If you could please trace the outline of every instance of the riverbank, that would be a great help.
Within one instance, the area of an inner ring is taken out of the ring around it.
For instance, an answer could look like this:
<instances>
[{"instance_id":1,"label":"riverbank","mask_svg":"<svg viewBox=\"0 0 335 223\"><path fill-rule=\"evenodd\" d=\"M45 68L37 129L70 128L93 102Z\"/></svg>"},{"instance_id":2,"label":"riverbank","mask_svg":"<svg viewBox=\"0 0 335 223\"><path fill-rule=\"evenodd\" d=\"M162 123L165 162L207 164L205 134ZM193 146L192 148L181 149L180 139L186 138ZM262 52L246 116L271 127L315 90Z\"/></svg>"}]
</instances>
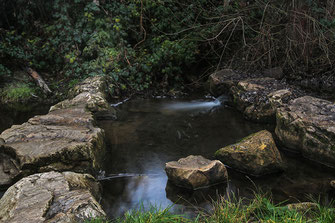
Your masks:
<instances>
[{"instance_id":1,"label":"riverbank","mask_svg":"<svg viewBox=\"0 0 335 223\"><path fill-rule=\"evenodd\" d=\"M335 220L335 210L331 203L329 204L321 204L317 202L306 202L286 205L280 204L274 204L270 197L258 193L253 200L247 200L221 197L218 201L212 203L212 209L209 213L199 209L199 214L194 219L190 219L183 215L175 215L170 212L170 207L163 209L153 206L148 210L129 210L123 217L112 220L107 220L100 218L90 220L89 223L135 223L139 222L154 223L171 223L175 222L196 223L216 223L220 222L235 223L266 222L271 223L293 223L312 222L333 223Z\"/></svg>"}]
</instances>

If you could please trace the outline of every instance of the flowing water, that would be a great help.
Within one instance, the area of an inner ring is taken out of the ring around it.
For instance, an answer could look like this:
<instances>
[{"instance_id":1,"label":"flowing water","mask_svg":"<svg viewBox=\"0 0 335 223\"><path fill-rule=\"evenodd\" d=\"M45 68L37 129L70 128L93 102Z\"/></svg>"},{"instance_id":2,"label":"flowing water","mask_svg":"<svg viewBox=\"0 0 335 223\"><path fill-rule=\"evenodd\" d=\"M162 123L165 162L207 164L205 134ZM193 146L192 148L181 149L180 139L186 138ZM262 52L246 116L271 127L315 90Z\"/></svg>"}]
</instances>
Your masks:
<instances>
[{"instance_id":1,"label":"flowing water","mask_svg":"<svg viewBox=\"0 0 335 223\"><path fill-rule=\"evenodd\" d=\"M329 181L335 177L334 170L308 161L295 154L282 153L287 165L285 172L257 178L252 178L228 168L229 183L201 190L191 191L176 187L168 181L164 169L166 162L176 160L189 155L201 155L212 160L215 151L224 146L231 144L252 133L265 129L273 131L274 126L257 124L244 120L241 114L232 108L221 105L220 101L211 99L194 100L146 99L128 100L118 106L118 120L103 120L98 123L105 131L108 154L106 158L104 173L106 179L101 181L104 189L102 203L107 214L112 218L117 217L130 209L147 208L153 205L164 208L173 205L171 210L176 213L185 213L191 216L195 214L195 210L210 208L211 200L217 199L219 195L252 198L254 191L260 189L271 192L275 202L292 202L309 200L309 195L318 196L327 201L333 197L329 187Z\"/></svg>"}]
</instances>

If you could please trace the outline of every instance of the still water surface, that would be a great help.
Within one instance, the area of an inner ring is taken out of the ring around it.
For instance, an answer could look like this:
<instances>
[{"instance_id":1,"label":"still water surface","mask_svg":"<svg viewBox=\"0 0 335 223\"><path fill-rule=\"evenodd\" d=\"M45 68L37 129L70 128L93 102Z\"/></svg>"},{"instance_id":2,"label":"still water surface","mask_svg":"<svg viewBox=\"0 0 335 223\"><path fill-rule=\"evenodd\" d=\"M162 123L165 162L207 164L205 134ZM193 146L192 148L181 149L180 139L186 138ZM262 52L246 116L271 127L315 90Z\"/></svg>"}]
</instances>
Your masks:
<instances>
[{"instance_id":1,"label":"still water surface","mask_svg":"<svg viewBox=\"0 0 335 223\"><path fill-rule=\"evenodd\" d=\"M168 182L164 169L165 163L174 160L191 155L201 155L212 160L215 151L224 146L231 144L252 133L265 129L273 131L274 126L257 124L244 120L241 114L232 108L220 105L211 99L192 100L148 99L137 99L128 101L118 106L118 120L103 120L98 123L105 131L108 154L106 160L105 175L124 174L120 177L102 181L104 191L102 203L106 212L111 218L118 217L130 209L147 208L152 204L163 208L173 205L171 210L177 213L183 213L192 216L197 209L209 209L211 200L216 200L220 194L226 197L235 196L251 198L256 188L271 192L275 201L280 202L285 201L292 202L309 200L308 195L319 196L324 200L330 200L333 196L329 187L329 180L335 178L335 171L300 158L298 155L281 152L287 164L285 172L257 178L252 178L228 168L229 183L198 191L190 191L176 187Z\"/></svg>"},{"instance_id":2,"label":"still water surface","mask_svg":"<svg viewBox=\"0 0 335 223\"><path fill-rule=\"evenodd\" d=\"M47 114L49 110L50 106L49 104L44 105L38 104L32 104L29 106L23 106L19 105L19 104L12 107L9 107L5 105L0 105L0 133L6 129L11 127L13 125L21 124L25 122L30 118L36 115L40 115Z\"/></svg>"}]
</instances>

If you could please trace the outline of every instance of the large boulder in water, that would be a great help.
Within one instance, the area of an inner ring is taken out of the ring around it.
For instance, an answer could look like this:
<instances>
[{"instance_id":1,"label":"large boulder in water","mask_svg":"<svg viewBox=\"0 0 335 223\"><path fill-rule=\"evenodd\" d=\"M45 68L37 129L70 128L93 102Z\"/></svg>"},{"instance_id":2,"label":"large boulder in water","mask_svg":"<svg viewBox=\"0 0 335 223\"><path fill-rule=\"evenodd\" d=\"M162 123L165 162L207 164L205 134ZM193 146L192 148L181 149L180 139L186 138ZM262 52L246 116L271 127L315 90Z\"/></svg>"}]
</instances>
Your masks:
<instances>
[{"instance_id":1,"label":"large boulder in water","mask_svg":"<svg viewBox=\"0 0 335 223\"><path fill-rule=\"evenodd\" d=\"M277 121L276 130L276 134L284 146L288 148L302 153L303 156L321 163L335 167L335 104L329 101L309 96L304 96L291 101L288 105L278 109L276 115Z\"/></svg>"},{"instance_id":2,"label":"large boulder in water","mask_svg":"<svg viewBox=\"0 0 335 223\"><path fill-rule=\"evenodd\" d=\"M79 174L71 172L57 173L59 172L48 172L46 173L36 174L22 179L8 189L0 201L0 222L12 223L24 223L29 222L33 223L46 222L83 222L88 219L106 216L97 200L100 195L100 189L99 185L91 175L85 174Z\"/></svg>"},{"instance_id":3,"label":"large boulder in water","mask_svg":"<svg viewBox=\"0 0 335 223\"><path fill-rule=\"evenodd\" d=\"M251 175L258 176L275 172L281 171L283 167L283 161L279 152L272 137L272 134L266 130L264 130L248 136L236 144L230 145L220 149L215 153L215 157L227 165L235 169L240 171Z\"/></svg>"},{"instance_id":4,"label":"large boulder in water","mask_svg":"<svg viewBox=\"0 0 335 223\"><path fill-rule=\"evenodd\" d=\"M226 182L228 177L227 171L224 165L220 161L216 160L212 161L205 158L201 156L195 156L191 155L187 157L179 159L178 161L174 161L166 163L165 170L170 181L179 186L191 189L197 189L207 187L219 183Z\"/></svg>"}]
</instances>

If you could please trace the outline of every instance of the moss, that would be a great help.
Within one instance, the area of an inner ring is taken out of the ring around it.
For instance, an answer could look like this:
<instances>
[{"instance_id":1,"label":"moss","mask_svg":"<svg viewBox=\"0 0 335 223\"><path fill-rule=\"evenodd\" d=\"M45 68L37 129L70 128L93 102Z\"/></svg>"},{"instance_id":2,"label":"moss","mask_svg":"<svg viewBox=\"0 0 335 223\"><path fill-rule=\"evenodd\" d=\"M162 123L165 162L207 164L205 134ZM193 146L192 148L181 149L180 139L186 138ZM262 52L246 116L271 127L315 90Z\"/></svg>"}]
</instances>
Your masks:
<instances>
[{"instance_id":1,"label":"moss","mask_svg":"<svg viewBox=\"0 0 335 223\"><path fill-rule=\"evenodd\" d=\"M218 150L214 153L214 155L216 158L220 156L221 156L221 152L223 148L222 148Z\"/></svg>"},{"instance_id":2,"label":"moss","mask_svg":"<svg viewBox=\"0 0 335 223\"><path fill-rule=\"evenodd\" d=\"M18 84L14 84L10 85L3 89L1 96L5 102L17 102L27 100L29 100L35 92L35 89L31 88L28 84L20 83Z\"/></svg>"}]
</instances>

